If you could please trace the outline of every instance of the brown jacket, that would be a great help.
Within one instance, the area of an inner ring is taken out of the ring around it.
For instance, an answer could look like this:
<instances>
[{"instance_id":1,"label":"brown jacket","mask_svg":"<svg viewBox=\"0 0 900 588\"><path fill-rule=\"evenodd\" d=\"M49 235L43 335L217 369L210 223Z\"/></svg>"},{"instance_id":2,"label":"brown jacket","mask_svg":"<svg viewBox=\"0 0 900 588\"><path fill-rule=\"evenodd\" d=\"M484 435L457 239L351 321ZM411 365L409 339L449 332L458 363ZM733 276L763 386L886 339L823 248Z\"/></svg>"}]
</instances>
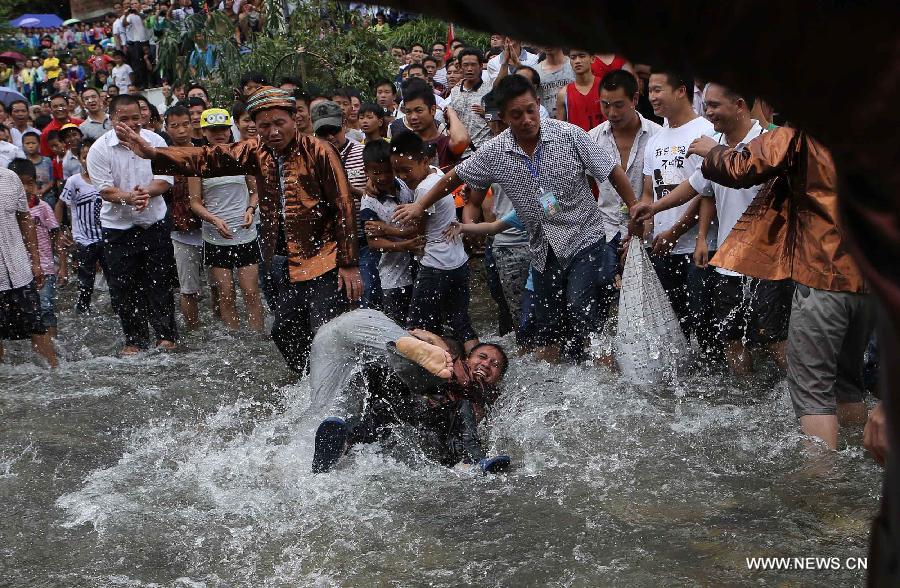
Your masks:
<instances>
[{"instance_id":1,"label":"brown jacket","mask_svg":"<svg viewBox=\"0 0 900 588\"><path fill-rule=\"evenodd\" d=\"M709 180L729 187L744 188L765 183L711 261L713 265L755 277L775 280L786 279L817 289L857 293L866 291L864 281L848 250L846 239L841 230L837 198L837 176L834 163L828 150L801 131L788 128L778 128L756 138L739 151L722 145L712 149L704 160L701 173Z\"/></svg>"},{"instance_id":2,"label":"brown jacket","mask_svg":"<svg viewBox=\"0 0 900 588\"><path fill-rule=\"evenodd\" d=\"M212 147L186 148L159 148L153 162L153 169L160 173L207 177L235 175L255 175L262 178L264 184L259 191L260 237L263 256L267 262L274 255L283 218L290 280L294 282L313 279L339 267L358 266L355 210L348 183L339 158L331 146L312 137L299 135L287 148L282 177L273 151L261 145L256 139ZM281 187L284 183L284 212L282 217Z\"/></svg>"}]
</instances>

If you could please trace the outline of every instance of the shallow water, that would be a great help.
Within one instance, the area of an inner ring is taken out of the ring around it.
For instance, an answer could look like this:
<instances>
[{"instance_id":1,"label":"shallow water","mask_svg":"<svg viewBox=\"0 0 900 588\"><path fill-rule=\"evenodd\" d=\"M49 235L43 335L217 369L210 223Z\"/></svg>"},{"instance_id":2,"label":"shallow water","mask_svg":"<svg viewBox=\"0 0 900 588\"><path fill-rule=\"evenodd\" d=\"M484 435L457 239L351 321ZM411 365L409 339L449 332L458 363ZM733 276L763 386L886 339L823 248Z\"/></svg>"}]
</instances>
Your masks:
<instances>
[{"instance_id":1,"label":"shallow water","mask_svg":"<svg viewBox=\"0 0 900 588\"><path fill-rule=\"evenodd\" d=\"M782 378L769 372L739 384L722 376L694 376L667 390L633 388L602 367L551 367L528 359L514 358L504 395L485 431L491 449L511 454L517 467L507 475L482 479L421 461L413 453L370 446L356 449L335 473L310 475L311 425L304 412L309 395L305 382L297 383L270 342L256 337L227 335L210 326L187 336L179 352L118 359L108 356L117 346L117 321L107 311L77 322L71 318L71 288L62 294L63 367L51 375L32 363L26 344L7 344L7 364L0 367L0 501L0 586L207 586L600 586L863 585L861 571L748 571L745 558L759 556L866 557L869 522L877 507L882 472L862 452L858 433L847 436L841 451L830 455L809 454L798 432ZM475 325L487 333L494 310L479 291ZM109 310L105 293L96 307Z\"/></svg>"}]
</instances>

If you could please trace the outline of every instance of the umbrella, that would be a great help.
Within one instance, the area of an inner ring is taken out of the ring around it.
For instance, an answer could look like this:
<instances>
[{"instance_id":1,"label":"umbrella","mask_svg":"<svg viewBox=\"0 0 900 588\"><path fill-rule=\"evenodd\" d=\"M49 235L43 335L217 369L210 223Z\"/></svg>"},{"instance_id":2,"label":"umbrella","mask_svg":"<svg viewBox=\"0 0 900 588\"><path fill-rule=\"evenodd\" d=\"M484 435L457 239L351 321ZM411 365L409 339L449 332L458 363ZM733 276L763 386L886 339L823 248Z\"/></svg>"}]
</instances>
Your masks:
<instances>
[{"instance_id":1,"label":"umbrella","mask_svg":"<svg viewBox=\"0 0 900 588\"><path fill-rule=\"evenodd\" d=\"M40 24L41 20L31 17L33 18L27 18L20 21L17 25L20 28L25 28L37 26Z\"/></svg>"},{"instance_id":2,"label":"umbrella","mask_svg":"<svg viewBox=\"0 0 900 588\"><path fill-rule=\"evenodd\" d=\"M18 62L24 62L26 58L22 54L15 52L10 51L8 52L0 53L0 62L11 64Z\"/></svg>"},{"instance_id":3,"label":"umbrella","mask_svg":"<svg viewBox=\"0 0 900 588\"><path fill-rule=\"evenodd\" d=\"M28 102L24 95L18 92L4 87L0 87L0 100L7 108L13 101L22 100Z\"/></svg>"},{"instance_id":4,"label":"umbrella","mask_svg":"<svg viewBox=\"0 0 900 588\"><path fill-rule=\"evenodd\" d=\"M65 20L62 24L65 26L81 23L80 19L75 18L71 18L67 20Z\"/></svg>"}]
</instances>

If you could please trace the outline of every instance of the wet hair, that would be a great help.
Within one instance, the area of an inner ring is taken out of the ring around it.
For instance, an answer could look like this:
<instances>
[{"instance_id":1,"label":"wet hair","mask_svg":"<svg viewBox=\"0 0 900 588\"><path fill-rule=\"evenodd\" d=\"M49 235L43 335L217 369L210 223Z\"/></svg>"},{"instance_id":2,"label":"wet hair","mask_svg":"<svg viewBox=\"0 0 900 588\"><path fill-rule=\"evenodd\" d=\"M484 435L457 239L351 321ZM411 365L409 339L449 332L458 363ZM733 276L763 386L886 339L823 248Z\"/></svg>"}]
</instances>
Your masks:
<instances>
[{"instance_id":1,"label":"wet hair","mask_svg":"<svg viewBox=\"0 0 900 588\"><path fill-rule=\"evenodd\" d=\"M40 141L40 134L34 131L29 131L22 134L22 139L24 142L24 139L29 137L33 137L39 141Z\"/></svg>"},{"instance_id":2,"label":"wet hair","mask_svg":"<svg viewBox=\"0 0 900 588\"><path fill-rule=\"evenodd\" d=\"M604 75L598 88L598 92L601 90L614 91L621 88L629 98L633 97L638 91L638 86L636 77L629 71L620 69L611 71Z\"/></svg>"},{"instance_id":3,"label":"wet hair","mask_svg":"<svg viewBox=\"0 0 900 588\"><path fill-rule=\"evenodd\" d=\"M185 116L190 117L190 112L187 106L180 102L165 110L164 119L168 122L169 118L175 116Z\"/></svg>"},{"instance_id":4,"label":"wet hair","mask_svg":"<svg viewBox=\"0 0 900 588\"><path fill-rule=\"evenodd\" d=\"M366 113L371 113L378 117L379 119L383 119L385 115L384 109L380 106L376 104L372 103L363 103L360 107L358 111L358 116L362 117L361 116Z\"/></svg>"},{"instance_id":5,"label":"wet hair","mask_svg":"<svg viewBox=\"0 0 900 588\"><path fill-rule=\"evenodd\" d=\"M261 85L269 85L265 77L262 73L255 71L250 71L241 76L238 87L241 89L249 82L254 82Z\"/></svg>"},{"instance_id":6,"label":"wet hair","mask_svg":"<svg viewBox=\"0 0 900 588\"><path fill-rule=\"evenodd\" d=\"M477 58L479 65L484 65L485 57L483 52L476 48L470 47L466 47L459 52L456 59L461 64L463 56L473 56Z\"/></svg>"},{"instance_id":7,"label":"wet hair","mask_svg":"<svg viewBox=\"0 0 900 588\"><path fill-rule=\"evenodd\" d=\"M393 82L387 79L383 78L377 80L373 86L373 90L377 91L377 89L383 86L389 86L393 94L396 95L397 91L396 87Z\"/></svg>"},{"instance_id":8,"label":"wet hair","mask_svg":"<svg viewBox=\"0 0 900 588\"><path fill-rule=\"evenodd\" d=\"M666 83L675 90L684 85L686 98L690 101L693 101L694 87L693 76L684 71L680 71L672 69L665 69L651 68L651 74L665 75L666 79Z\"/></svg>"},{"instance_id":9,"label":"wet hair","mask_svg":"<svg viewBox=\"0 0 900 588\"><path fill-rule=\"evenodd\" d=\"M498 83L494 86L493 91L494 98L501 112L503 112L508 104L514 99L527 93L537 100L537 94L534 86L527 78L514 74L505 77Z\"/></svg>"},{"instance_id":10,"label":"wet hair","mask_svg":"<svg viewBox=\"0 0 900 588\"><path fill-rule=\"evenodd\" d=\"M391 144L384 140L377 140L375 141L367 142L364 147L362 156L364 164L390 163L391 149Z\"/></svg>"},{"instance_id":11,"label":"wet hair","mask_svg":"<svg viewBox=\"0 0 900 588\"><path fill-rule=\"evenodd\" d=\"M480 342L471 349L468 355L469 357L476 352L479 348L488 347L494 349L499 352L503 360L503 364L501 368L501 375L505 374L509 366L509 359L504 349L499 345L487 342Z\"/></svg>"},{"instance_id":12,"label":"wet hair","mask_svg":"<svg viewBox=\"0 0 900 588\"><path fill-rule=\"evenodd\" d=\"M122 94L113 97L110 101L109 106L109 114L111 115L115 114L119 106L136 105L140 108L140 102L137 97L127 94Z\"/></svg>"},{"instance_id":13,"label":"wet hair","mask_svg":"<svg viewBox=\"0 0 900 588\"><path fill-rule=\"evenodd\" d=\"M8 165L8 169L21 177L30 177L36 180L37 176L36 169L34 163L27 159L23 158L14 158Z\"/></svg>"},{"instance_id":14,"label":"wet hair","mask_svg":"<svg viewBox=\"0 0 900 588\"><path fill-rule=\"evenodd\" d=\"M430 144L425 144L421 138L415 133L411 131L404 131L394 136L391 141L390 145L391 155L405 156L418 161L429 160L433 157L434 146Z\"/></svg>"},{"instance_id":15,"label":"wet hair","mask_svg":"<svg viewBox=\"0 0 900 588\"><path fill-rule=\"evenodd\" d=\"M711 82L721 88L722 88L723 94L728 98L734 102L740 99L744 100L747 105L747 110L752 110L755 100L755 96L735 91L730 88L716 82Z\"/></svg>"},{"instance_id":16,"label":"wet hair","mask_svg":"<svg viewBox=\"0 0 900 588\"><path fill-rule=\"evenodd\" d=\"M424 80L417 78L410 78L403 83L402 88L402 94L404 102L408 102L413 100L420 99L429 107L436 106L436 100L434 92L428 84Z\"/></svg>"}]
</instances>

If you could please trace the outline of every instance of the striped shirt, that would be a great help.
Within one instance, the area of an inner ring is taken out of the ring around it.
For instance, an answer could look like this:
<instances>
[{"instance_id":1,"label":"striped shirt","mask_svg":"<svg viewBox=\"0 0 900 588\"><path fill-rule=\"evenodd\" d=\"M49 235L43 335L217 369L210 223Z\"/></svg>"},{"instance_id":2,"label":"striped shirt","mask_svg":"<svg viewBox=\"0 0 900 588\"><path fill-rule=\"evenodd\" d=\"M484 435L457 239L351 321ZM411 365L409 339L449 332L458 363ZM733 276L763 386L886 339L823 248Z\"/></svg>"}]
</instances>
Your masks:
<instances>
[{"instance_id":1,"label":"striped shirt","mask_svg":"<svg viewBox=\"0 0 900 588\"><path fill-rule=\"evenodd\" d=\"M100 212L102 205L102 200L98 189L89 182L87 182L80 173L68 178L60 198L71 209L72 231L74 240L81 245L89 245L100 241L102 237L100 218Z\"/></svg>"},{"instance_id":2,"label":"striped shirt","mask_svg":"<svg viewBox=\"0 0 900 588\"><path fill-rule=\"evenodd\" d=\"M351 186L364 192L366 186L367 180L364 169L363 154L363 145L355 141L348 139L343 148L339 150L339 154L341 162L347 176L348 182ZM361 198L354 194L353 199L357 218L359 217L361 202ZM365 235L361 222L358 227L358 233L361 239L365 240Z\"/></svg>"}]
</instances>

